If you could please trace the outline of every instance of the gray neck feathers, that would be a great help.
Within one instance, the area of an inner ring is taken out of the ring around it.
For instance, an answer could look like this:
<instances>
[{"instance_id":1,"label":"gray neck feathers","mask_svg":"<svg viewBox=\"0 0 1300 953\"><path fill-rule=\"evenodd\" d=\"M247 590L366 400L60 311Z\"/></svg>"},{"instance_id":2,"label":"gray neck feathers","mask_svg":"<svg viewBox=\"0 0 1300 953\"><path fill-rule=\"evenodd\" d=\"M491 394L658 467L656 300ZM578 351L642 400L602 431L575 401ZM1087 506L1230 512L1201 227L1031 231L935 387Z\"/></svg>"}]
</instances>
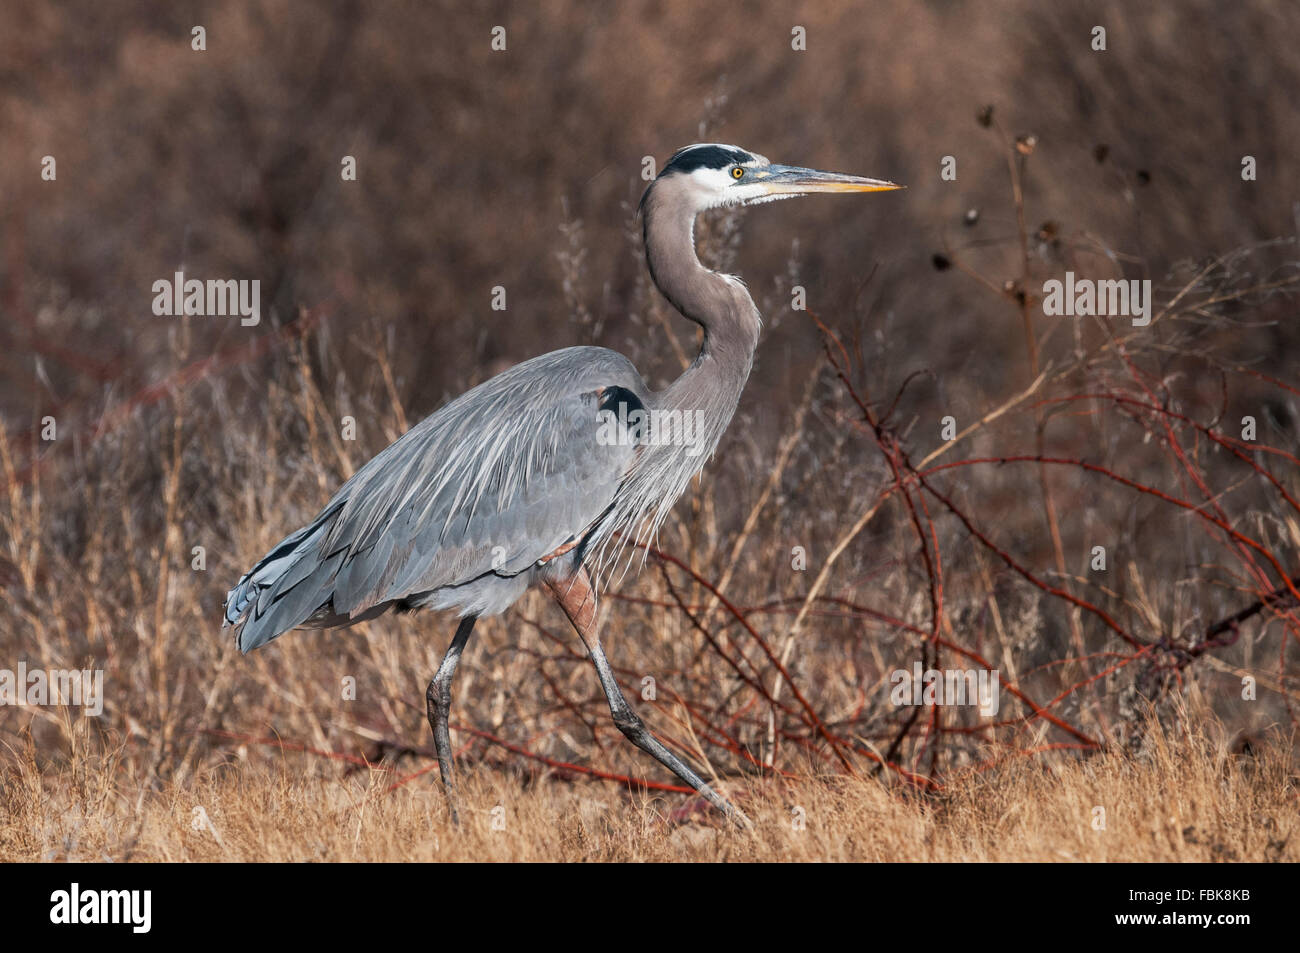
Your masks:
<instances>
[{"instance_id":1,"label":"gray neck feathers","mask_svg":"<svg viewBox=\"0 0 1300 953\"><path fill-rule=\"evenodd\" d=\"M761 328L758 310L740 280L711 271L699 263L694 244L695 206L681 184L671 177L654 182L642 202L647 261L655 284L678 311L705 330L701 350L693 362L668 388L652 394L646 409L679 429L686 442L654 439L642 446L612 509L593 539L599 572L612 568L619 548L608 546L612 532L623 530L623 544L629 542L629 530L638 542L652 538L675 502L715 450L733 415L750 372Z\"/></svg>"},{"instance_id":2,"label":"gray neck feathers","mask_svg":"<svg viewBox=\"0 0 1300 953\"><path fill-rule=\"evenodd\" d=\"M669 387L655 395L658 405L666 409L703 410L716 431L704 457L711 454L732 416L749 375L762 324L756 306L740 280L706 269L699 260L694 245L695 208L671 177L654 183L643 202L644 235L648 265L657 287L682 315L705 329L701 349L692 365Z\"/></svg>"}]
</instances>

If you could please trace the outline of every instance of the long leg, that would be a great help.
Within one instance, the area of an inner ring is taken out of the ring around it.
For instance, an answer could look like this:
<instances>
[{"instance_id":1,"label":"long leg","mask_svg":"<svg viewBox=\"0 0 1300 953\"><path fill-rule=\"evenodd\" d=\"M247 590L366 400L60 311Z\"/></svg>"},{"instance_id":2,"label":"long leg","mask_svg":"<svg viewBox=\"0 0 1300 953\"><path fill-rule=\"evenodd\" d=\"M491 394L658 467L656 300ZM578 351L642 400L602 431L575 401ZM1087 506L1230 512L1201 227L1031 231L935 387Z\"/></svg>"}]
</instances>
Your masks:
<instances>
[{"instance_id":1,"label":"long leg","mask_svg":"<svg viewBox=\"0 0 1300 953\"><path fill-rule=\"evenodd\" d=\"M452 752L448 723L451 698L450 688L461 654L478 618L470 614L461 620L451 644L427 689L426 696L428 719L433 732L438 756L440 772L453 823L459 825L458 804L453 771Z\"/></svg>"},{"instance_id":2,"label":"long leg","mask_svg":"<svg viewBox=\"0 0 1300 953\"><path fill-rule=\"evenodd\" d=\"M549 582L548 586L586 646L608 700L614 723L632 743L652 756L733 820L745 827L753 827L747 817L717 793L683 762L652 735L624 697L600 643L596 621L596 595L585 569L568 578Z\"/></svg>"}]
</instances>

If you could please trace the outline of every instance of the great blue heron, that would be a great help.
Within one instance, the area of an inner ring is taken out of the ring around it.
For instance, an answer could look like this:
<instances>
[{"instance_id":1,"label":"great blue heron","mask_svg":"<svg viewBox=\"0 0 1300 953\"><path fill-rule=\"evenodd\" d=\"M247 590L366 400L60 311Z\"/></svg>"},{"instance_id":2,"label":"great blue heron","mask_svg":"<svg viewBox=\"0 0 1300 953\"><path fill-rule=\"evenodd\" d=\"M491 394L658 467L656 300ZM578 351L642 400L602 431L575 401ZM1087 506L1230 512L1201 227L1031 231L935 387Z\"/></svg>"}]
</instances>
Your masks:
<instances>
[{"instance_id":1,"label":"great blue heron","mask_svg":"<svg viewBox=\"0 0 1300 953\"><path fill-rule=\"evenodd\" d=\"M533 584L548 588L585 644L619 730L731 818L747 825L747 819L650 733L626 701L599 642L593 573L630 536L653 533L719 443L750 373L761 319L741 280L703 267L694 247L694 221L701 211L722 206L747 205L819 192L871 192L900 188L890 182L781 165L735 146L706 143L679 149L647 189L641 201L646 256L654 283L683 316L704 328L701 349L692 364L666 390L651 392L626 356L599 347L571 347L528 360L473 388L412 428L353 475L313 521L276 545L226 596L225 624L235 624L237 645L244 653L295 627L349 625L391 609L458 609L462 621L427 691L427 709L452 820L458 821L448 720L452 677L478 617L503 613Z\"/></svg>"}]
</instances>

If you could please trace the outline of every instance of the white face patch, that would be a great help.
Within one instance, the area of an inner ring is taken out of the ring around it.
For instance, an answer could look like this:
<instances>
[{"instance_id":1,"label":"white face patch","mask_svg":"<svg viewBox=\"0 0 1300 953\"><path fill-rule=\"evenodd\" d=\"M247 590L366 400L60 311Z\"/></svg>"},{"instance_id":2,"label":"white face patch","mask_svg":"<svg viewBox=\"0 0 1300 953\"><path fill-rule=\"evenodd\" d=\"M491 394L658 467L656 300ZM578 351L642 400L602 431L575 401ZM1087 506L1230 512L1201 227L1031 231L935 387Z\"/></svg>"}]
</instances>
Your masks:
<instances>
[{"instance_id":1,"label":"white face patch","mask_svg":"<svg viewBox=\"0 0 1300 953\"><path fill-rule=\"evenodd\" d=\"M765 157L750 153L750 160L721 168L698 168L683 177L701 208L712 208L770 201L790 196L783 194L769 195L763 187L764 170L771 162ZM738 167L744 170L744 175L738 179L732 171ZM736 147L722 146L731 150Z\"/></svg>"}]
</instances>

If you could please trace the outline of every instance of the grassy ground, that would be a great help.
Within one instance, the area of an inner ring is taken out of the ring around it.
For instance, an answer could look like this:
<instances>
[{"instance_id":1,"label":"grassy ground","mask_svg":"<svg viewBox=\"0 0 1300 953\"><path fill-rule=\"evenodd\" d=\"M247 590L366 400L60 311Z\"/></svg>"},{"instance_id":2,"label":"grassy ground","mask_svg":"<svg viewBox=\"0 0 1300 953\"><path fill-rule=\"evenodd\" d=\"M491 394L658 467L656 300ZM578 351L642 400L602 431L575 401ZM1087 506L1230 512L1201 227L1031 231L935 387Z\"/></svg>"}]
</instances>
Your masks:
<instances>
[{"instance_id":1,"label":"grassy ground","mask_svg":"<svg viewBox=\"0 0 1300 953\"><path fill-rule=\"evenodd\" d=\"M682 794L627 793L618 786L566 781L482 766L463 775L463 827L452 829L436 774L425 774L390 791L403 772L378 769L345 776L308 755L293 752L268 758L251 751L181 782L141 784L147 765L124 751L112 757L72 757L58 769L40 770L30 758L0 775L0 860L227 861L777 861L1300 861L1299 780L1288 762L1288 746L1268 741L1235 754L1200 730L1176 740L1158 731L1149 756L1140 760L1118 752L1052 767L1021 758L953 779L941 794L919 797L873 779L832 776L762 781L725 788L756 822L753 833L740 832Z\"/></svg>"}]
</instances>

